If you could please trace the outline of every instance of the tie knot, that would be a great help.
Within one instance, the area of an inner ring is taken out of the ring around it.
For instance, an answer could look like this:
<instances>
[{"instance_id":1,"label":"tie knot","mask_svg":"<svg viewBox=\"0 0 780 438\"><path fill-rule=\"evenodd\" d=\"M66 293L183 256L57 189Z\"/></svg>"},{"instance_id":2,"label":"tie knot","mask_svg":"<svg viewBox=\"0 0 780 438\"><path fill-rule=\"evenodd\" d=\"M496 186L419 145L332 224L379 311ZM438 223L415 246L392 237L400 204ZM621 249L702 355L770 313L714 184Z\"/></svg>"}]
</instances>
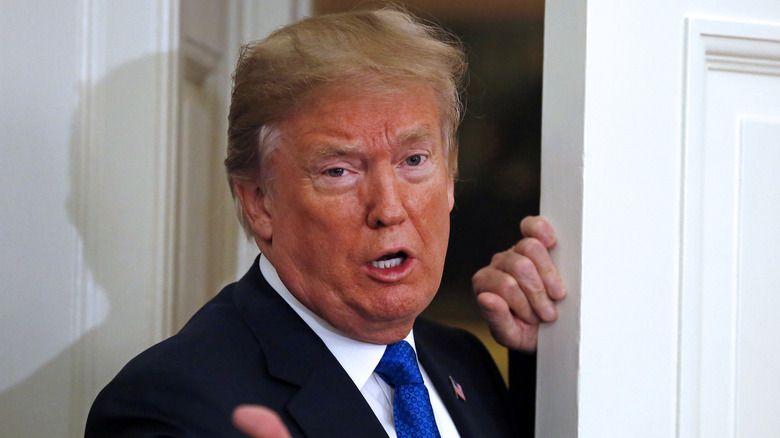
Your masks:
<instances>
[{"instance_id":1,"label":"tie knot","mask_svg":"<svg viewBox=\"0 0 780 438\"><path fill-rule=\"evenodd\" d=\"M375 371L390 385L395 388L400 385L422 384L423 380L417 364L416 356L414 350L409 343L403 340L387 346L384 354Z\"/></svg>"}]
</instances>

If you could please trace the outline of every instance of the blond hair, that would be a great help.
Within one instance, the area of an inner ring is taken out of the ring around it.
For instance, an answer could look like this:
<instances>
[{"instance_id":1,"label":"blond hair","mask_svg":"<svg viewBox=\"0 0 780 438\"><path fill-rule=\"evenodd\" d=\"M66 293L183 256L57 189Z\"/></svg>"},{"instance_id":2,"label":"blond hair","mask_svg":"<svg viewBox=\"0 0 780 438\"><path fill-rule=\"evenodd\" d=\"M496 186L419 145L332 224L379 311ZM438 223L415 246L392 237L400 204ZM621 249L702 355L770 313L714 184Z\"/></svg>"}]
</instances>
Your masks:
<instances>
[{"instance_id":1,"label":"blond hair","mask_svg":"<svg viewBox=\"0 0 780 438\"><path fill-rule=\"evenodd\" d=\"M458 39L438 27L426 23L395 7L370 11L356 11L308 18L275 31L263 40L252 42L242 47L233 79L233 88L229 116L227 157L225 163L228 180L237 207L239 220L249 236L254 235L236 196L234 186L237 181L255 181L267 192L272 172L268 165L270 155L280 142L277 124L293 112L321 84L351 78L378 79L382 82L410 81L429 85L436 95L448 169L453 178L457 172L457 145L456 132L462 109L460 95L466 70L465 55Z\"/></svg>"}]
</instances>

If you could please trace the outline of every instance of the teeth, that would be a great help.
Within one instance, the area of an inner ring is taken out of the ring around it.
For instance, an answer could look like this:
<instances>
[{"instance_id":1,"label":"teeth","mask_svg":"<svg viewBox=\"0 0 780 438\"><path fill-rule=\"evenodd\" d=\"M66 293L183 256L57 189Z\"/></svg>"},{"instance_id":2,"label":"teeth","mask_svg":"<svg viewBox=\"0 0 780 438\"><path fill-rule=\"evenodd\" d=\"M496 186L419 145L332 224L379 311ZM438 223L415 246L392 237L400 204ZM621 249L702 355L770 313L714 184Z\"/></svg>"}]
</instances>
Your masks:
<instances>
[{"instance_id":1,"label":"teeth","mask_svg":"<svg viewBox=\"0 0 780 438\"><path fill-rule=\"evenodd\" d=\"M403 261L403 257L396 257L391 259L385 260L378 260L372 262L372 266L382 269L386 269L396 267L402 264Z\"/></svg>"}]
</instances>

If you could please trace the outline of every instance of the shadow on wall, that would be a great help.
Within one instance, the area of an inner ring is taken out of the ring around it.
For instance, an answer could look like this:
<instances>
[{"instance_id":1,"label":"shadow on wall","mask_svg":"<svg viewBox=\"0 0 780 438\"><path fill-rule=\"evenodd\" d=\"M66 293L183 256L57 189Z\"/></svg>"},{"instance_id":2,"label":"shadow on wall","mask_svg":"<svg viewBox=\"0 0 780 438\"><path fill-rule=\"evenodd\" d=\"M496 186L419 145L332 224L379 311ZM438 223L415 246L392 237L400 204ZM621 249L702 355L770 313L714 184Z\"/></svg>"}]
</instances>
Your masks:
<instances>
[{"instance_id":1,"label":"shadow on wall","mask_svg":"<svg viewBox=\"0 0 780 438\"><path fill-rule=\"evenodd\" d=\"M162 330L153 323L159 321L161 285L154 267L159 266L161 230L153 229L165 201L154 182L163 172L163 160L149 144L160 139L163 122L154 120L158 115L136 96L149 94L148 82L138 78L152 77L170 54L158 54L121 65L82 88L82 99L73 115L69 148L70 193L63 207L73 228L76 244L67 261L75 267L75 281L57 290L38 291L44 304L47 296L72 295L70 307L61 311L70 333L51 333L42 320L35 339L20 339L13 333L3 335L14 345L49 342L46 351L16 360L14 369L21 371L0 390L0 436L82 436L88 408L99 390L132 357L157 340ZM452 223L451 241L442 289L426 315L473 329L473 324L480 324L471 294L470 275L488 262L491 254L509 247L518 236L517 223L521 216L536 212L538 189L532 183L530 192L521 188L529 178L538 182L538 124L534 110L538 98L534 93L494 84L493 79L538 89L540 79L505 68L507 60L530 49L507 44L498 49L489 49L465 30L455 29L471 48L470 54L484 58L471 60L473 76L469 93L468 113L461 134L461 176ZM500 39L534 45L514 34L518 29L535 30L521 24L489 25ZM19 309L15 317L21 320L36 320L35 308ZM477 67L482 63L494 66L494 73L478 72ZM41 254L41 270L46 266L46 258L56 255ZM533 67L531 61L515 60L523 67ZM53 338L58 340L58 347L51 347Z\"/></svg>"},{"instance_id":2,"label":"shadow on wall","mask_svg":"<svg viewBox=\"0 0 780 438\"><path fill-rule=\"evenodd\" d=\"M89 406L97 393L126 361L155 341L161 329L150 324L161 311L154 297L162 295L154 279L158 244L151 228L162 205L156 205L161 199L155 191L154 178L162 170L160 157L154 157L155 147L140 147L138 142L159 139L160 132L137 132L163 123L148 124L156 115L139 96L150 95L150 90L140 89L149 83L139 79L153 76L162 62L167 62L168 54L157 54L126 63L95 79L93 84L80 84L81 99L72 117L69 146L70 192L63 207L73 228L76 243L67 260L62 260L62 254L40 254L40 270L45 275L46 263L69 264L75 267L74 282L56 290L36 290L44 307L48 297L70 294L70 308L61 309L62 320L56 325L69 327L69 333L54 333L48 321L39 321L33 338L20 339L13 333L4 333L4 343L46 345L45 350L14 358L14 370L6 370L0 400L0 436L82 436ZM14 316L21 322L40 318L35 308L20 308ZM36 288L32 277L30 289ZM70 236L52 236L66 239ZM2 354L15 354L7 350Z\"/></svg>"}]
</instances>

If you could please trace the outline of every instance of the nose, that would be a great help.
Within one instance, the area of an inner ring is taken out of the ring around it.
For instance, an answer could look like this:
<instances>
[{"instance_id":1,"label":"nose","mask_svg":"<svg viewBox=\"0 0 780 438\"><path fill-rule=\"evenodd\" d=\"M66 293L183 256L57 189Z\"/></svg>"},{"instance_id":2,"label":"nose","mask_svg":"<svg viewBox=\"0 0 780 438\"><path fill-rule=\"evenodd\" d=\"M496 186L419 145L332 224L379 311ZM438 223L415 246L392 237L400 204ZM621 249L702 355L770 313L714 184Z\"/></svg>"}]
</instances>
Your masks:
<instances>
[{"instance_id":1,"label":"nose","mask_svg":"<svg viewBox=\"0 0 780 438\"><path fill-rule=\"evenodd\" d=\"M367 188L367 223L369 227L376 228L389 227L403 223L408 217L399 187L402 183L391 169L384 169L376 172Z\"/></svg>"}]
</instances>

